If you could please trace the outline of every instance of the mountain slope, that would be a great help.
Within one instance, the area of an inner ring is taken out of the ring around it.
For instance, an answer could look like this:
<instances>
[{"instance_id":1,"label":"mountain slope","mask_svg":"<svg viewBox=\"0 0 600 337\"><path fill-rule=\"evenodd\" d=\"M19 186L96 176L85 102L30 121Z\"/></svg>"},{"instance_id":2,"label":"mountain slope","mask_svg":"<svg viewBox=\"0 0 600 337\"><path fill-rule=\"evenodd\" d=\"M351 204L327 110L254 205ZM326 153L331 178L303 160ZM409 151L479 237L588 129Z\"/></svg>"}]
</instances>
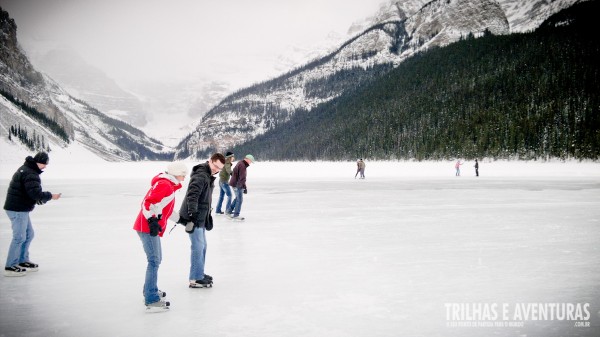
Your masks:
<instances>
[{"instance_id":1,"label":"mountain slope","mask_svg":"<svg viewBox=\"0 0 600 337\"><path fill-rule=\"evenodd\" d=\"M508 34L511 30L510 22L522 22L517 19L508 17L505 9L510 9L512 15L536 15L541 13L545 15L549 11L521 11L510 0L435 0L431 1L415 0L403 1L395 0L383 5L377 14L351 28L356 34L332 53L279 77L239 91L227 97L204 116L193 133L184 138L177 148L177 157L201 157L214 150L224 150L253 138L283 124L296 114L302 114L349 91L365 85L386 73L413 55L430 48L447 45L469 35L482 36L486 31L498 35ZM553 8L565 6L576 0L560 0L553 2ZM550 5L538 4L536 8L549 9ZM523 17L527 22L533 18Z\"/></svg>"},{"instance_id":2,"label":"mountain slope","mask_svg":"<svg viewBox=\"0 0 600 337\"><path fill-rule=\"evenodd\" d=\"M37 68L41 69L56 81L73 96L86 102L106 114L136 126L141 127L147 124L141 101L136 97L120 88L116 83L100 70L88 64L77 54L73 51L64 49L53 49L45 53L33 61Z\"/></svg>"},{"instance_id":3,"label":"mountain slope","mask_svg":"<svg viewBox=\"0 0 600 337\"><path fill-rule=\"evenodd\" d=\"M377 159L446 159L459 157L468 158L519 158L523 159L554 158L598 159L600 155L600 98L597 93L600 83L600 38L596 35L595 13L600 12L600 0L579 3L550 17L533 33L494 36L490 34L478 39L468 38L445 47L433 49L405 61L398 67L370 85L346 94L301 116L297 115L280 127L234 148L235 153L252 153L258 158L272 160L296 159L300 160L366 158Z\"/></svg>"},{"instance_id":4,"label":"mountain slope","mask_svg":"<svg viewBox=\"0 0 600 337\"><path fill-rule=\"evenodd\" d=\"M36 71L18 44L16 36L16 23L0 8L0 134L3 150L17 147L24 151L28 151L58 147L66 148L75 142L104 159L114 161L124 160L157 159L171 158L172 154L158 141L148 137L142 132L120 121L110 118L91 107L86 103L75 99L48 77ZM15 128L21 132L17 137L13 137Z\"/></svg>"}]
</instances>

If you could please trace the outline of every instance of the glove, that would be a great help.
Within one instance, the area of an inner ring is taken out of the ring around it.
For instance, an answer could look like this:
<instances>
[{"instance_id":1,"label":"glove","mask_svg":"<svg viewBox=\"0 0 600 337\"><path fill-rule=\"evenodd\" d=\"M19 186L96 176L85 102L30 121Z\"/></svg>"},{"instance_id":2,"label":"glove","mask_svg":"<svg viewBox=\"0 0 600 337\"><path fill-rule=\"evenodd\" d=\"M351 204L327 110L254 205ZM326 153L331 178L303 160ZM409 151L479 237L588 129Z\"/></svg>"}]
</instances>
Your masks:
<instances>
[{"instance_id":1,"label":"glove","mask_svg":"<svg viewBox=\"0 0 600 337\"><path fill-rule=\"evenodd\" d=\"M194 232L195 228L195 224L191 221L186 224L185 231L190 234Z\"/></svg>"},{"instance_id":2,"label":"glove","mask_svg":"<svg viewBox=\"0 0 600 337\"><path fill-rule=\"evenodd\" d=\"M162 229L158 222L158 218L154 216L151 217L147 219L149 226L149 232L150 236L154 237L158 235L159 232L162 232Z\"/></svg>"},{"instance_id":3,"label":"glove","mask_svg":"<svg viewBox=\"0 0 600 337\"><path fill-rule=\"evenodd\" d=\"M198 214L199 216L198 212L194 212L190 214L188 222L189 221L190 221L194 223L195 224L197 223L198 219Z\"/></svg>"},{"instance_id":4,"label":"glove","mask_svg":"<svg viewBox=\"0 0 600 337\"><path fill-rule=\"evenodd\" d=\"M212 215L209 214L208 216L207 223L205 225L206 230L209 231L213 228L213 220Z\"/></svg>"},{"instance_id":5,"label":"glove","mask_svg":"<svg viewBox=\"0 0 600 337\"><path fill-rule=\"evenodd\" d=\"M243 194L247 194L247 188L244 188L243 190Z\"/></svg>"}]
</instances>

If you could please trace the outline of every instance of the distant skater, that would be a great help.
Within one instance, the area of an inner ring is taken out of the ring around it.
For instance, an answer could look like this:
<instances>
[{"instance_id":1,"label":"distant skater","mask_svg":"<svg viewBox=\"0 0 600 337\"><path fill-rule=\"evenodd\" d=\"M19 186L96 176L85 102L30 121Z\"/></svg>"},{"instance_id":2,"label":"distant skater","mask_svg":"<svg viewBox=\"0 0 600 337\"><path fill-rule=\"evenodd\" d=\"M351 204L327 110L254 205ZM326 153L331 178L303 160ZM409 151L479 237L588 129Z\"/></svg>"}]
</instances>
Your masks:
<instances>
[{"instance_id":1,"label":"distant skater","mask_svg":"<svg viewBox=\"0 0 600 337\"><path fill-rule=\"evenodd\" d=\"M456 172L455 174L456 176L460 176L460 167L463 163L460 162L460 160L458 160L455 165Z\"/></svg>"},{"instance_id":2,"label":"distant skater","mask_svg":"<svg viewBox=\"0 0 600 337\"><path fill-rule=\"evenodd\" d=\"M474 164L475 171L477 178L479 175L478 169L479 167L478 161L476 158L475 160L475 166Z\"/></svg>"},{"instance_id":3,"label":"distant skater","mask_svg":"<svg viewBox=\"0 0 600 337\"><path fill-rule=\"evenodd\" d=\"M9 185L4 208L11 222L13 233L9 248L6 262L4 275L8 277L15 276L24 276L29 272L34 272L38 270L38 265L32 262L29 258L29 247L34 237L34 232L30 218L30 212L34 210L35 205L42 205L51 200L58 200L62 195L53 193L42 190L40 175L49 163L48 153L40 152L33 157L30 156L26 157L24 164L15 172Z\"/></svg>"},{"instance_id":4,"label":"distant skater","mask_svg":"<svg viewBox=\"0 0 600 337\"><path fill-rule=\"evenodd\" d=\"M229 209L228 215L231 220L239 221L243 221L246 219L240 216L241 208L243 201L243 194L247 194L247 188L246 184L247 176L247 167L251 164L255 162L253 155L249 154L245 156L244 160L239 161L234 168L230 179L229 184L234 190L235 198L232 202Z\"/></svg>"},{"instance_id":5,"label":"distant skater","mask_svg":"<svg viewBox=\"0 0 600 337\"><path fill-rule=\"evenodd\" d=\"M232 162L235 161L235 155L231 152L227 152L225 156L226 161L224 166L219 175L219 186L220 192L215 214L223 214L222 207L225 196L228 198L224 207L227 215L232 202L232 194L231 189L229 185L229 180L233 171L232 166Z\"/></svg>"},{"instance_id":6,"label":"distant skater","mask_svg":"<svg viewBox=\"0 0 600 337\"><path fill-rule=\"evenodd\" d=\"M359 179L365 179L364 170L365 172L366 165L362 158L357 161L357 171L355 175L355 180L356 178L356 177L360 172L360 176Z\"/></svg>"}]
</instances>

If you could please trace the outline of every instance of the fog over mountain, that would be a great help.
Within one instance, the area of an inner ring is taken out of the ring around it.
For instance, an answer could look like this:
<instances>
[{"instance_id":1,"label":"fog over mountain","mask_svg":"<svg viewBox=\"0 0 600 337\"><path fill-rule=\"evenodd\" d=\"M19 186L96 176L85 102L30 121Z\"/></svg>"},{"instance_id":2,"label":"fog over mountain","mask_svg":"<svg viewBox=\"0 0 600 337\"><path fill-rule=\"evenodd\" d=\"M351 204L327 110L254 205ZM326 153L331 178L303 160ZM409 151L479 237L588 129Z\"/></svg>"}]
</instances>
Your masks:
<instances>
[{"instance_id":1,"label":"fog over mountain","mask_svg":"<svg viewBox=\"0 0 600 337\"><path fill-rule=\"evenodd\" d=\"M142 128L153 136L171 138L190 131L185 126L196 121L222 98L233 91L278 75L326 52L331 35L344 36L351 23L378 8L378 1L360 0L298 0L282 2L272 0L212 2L195 2L176 0L166 3L154 0L106 1L84 0L0 0L0 6L8 12L17 24L20 44L38 70L48 73L74 96L85 100L104 113ZM88 65L88 69L75 67L69 62L63 62L60 68L48 63L48 57L58 51L70 50ZM107 100L118 104L94 102L93 97L109 96ZM173 136L165 131L165 124L172 121ZM84 75L91 83L81 83L81 79L68 81ZM163 118L162 114L170 114L173 118ZM160 120L160 125L153 124L153 120Z\"/></svg>"}]
</instances>

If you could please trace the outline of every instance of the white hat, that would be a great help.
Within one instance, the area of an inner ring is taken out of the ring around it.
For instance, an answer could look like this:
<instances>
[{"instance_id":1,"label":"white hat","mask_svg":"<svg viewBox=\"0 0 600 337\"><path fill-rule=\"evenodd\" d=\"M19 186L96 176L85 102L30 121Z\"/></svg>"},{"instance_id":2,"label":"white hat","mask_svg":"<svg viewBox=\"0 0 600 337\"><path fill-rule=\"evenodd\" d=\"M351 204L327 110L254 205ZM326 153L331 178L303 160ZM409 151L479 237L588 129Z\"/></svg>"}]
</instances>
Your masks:
<instances>
[{"instance_id":1,"label":"white hat","mask_svg":"<svg viewBox=\"0 0 600 337\"><path fill-rule=\"evenodd\" d=\"M166 172L174 176L186 176L187 174L187 169L186 165L182 162L173 162L168 165L167 170Z\"/></svg>"}]
</instances>

